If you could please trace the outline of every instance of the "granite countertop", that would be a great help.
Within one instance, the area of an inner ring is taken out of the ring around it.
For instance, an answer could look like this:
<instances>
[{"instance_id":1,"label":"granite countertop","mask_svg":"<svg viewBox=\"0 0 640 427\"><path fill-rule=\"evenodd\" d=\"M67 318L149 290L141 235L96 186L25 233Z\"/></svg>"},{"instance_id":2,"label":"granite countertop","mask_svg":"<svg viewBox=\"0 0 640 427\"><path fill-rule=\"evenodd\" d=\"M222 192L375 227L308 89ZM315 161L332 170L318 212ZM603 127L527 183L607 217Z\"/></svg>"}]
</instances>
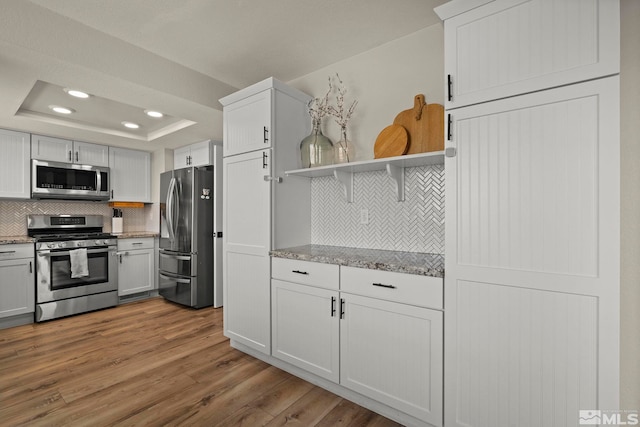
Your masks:
<instances>
[{"instance_id":1,"label":"granite countertop","mask_svg":"<svg viewBox=\"0 0 640 427\"><path fill-rule=\"evenodd\" d=\"M116 233L110 233L120 239L133 238L159 237L159 232L143 231L126 231L128 232Z\"/></svg>"},{"instance_id":2,"label":"granite countertop","mask_svg":"<svg viewBox=\"0 0 640 427\"><path fill-rule=\"evenodd\" d=\"M302 246L280 249L270 251L270 255L275 257L308 261L396 272L436 277L444 277L444 254L434 254L380 250L320 245L305 245Z\"/></svg>"},{"instance_id":3,"label":"granite countertop","mask_svg":"<svg viewBox=\"0 0 640 427\"><path fill-rule=\"evenodd\" d=\"M36 240L34 238L24 235L20 235L22 236L0 236L0 244L17 244L32 243Z\"/></svg>"}]
</instances>

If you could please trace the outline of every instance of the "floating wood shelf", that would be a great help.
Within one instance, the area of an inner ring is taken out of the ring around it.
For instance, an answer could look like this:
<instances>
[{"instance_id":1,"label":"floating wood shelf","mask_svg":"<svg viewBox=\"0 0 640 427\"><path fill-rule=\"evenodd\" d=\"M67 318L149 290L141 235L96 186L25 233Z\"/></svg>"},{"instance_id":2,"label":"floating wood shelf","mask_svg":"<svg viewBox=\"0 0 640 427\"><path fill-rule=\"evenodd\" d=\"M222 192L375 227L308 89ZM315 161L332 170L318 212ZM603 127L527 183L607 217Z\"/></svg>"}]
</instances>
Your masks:
<instances>
[{"instance_id":1,"label":"floating wood shelf","mask_svg":"<svg viewBox=\"0 0 640 427\"><path fill-rule=\"evenodd\" d=\"M310 178L328 176L333 176L342 184L346 200L350 203L353 202L353 174L360 172L386 170L389 176L395 181L397 197L398 201L404 201L404 169L408 167L416 167L437 164L444 164L444 151L424 153L348 163L287 171L284 173L288 176L300 176Z\"/></svg>"}]
</instances>

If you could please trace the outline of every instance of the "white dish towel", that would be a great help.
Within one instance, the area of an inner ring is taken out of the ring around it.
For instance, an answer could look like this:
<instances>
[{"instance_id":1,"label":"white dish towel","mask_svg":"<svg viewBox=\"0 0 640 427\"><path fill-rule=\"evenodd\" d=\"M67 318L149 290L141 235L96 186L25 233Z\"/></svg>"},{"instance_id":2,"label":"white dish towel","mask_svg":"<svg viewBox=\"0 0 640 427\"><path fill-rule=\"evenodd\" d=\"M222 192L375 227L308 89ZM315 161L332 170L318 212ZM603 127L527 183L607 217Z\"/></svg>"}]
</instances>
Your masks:
<instances>
[{"instance_id":1,"label":"white dish towel","mask_svg":"<svg viewBox=\"0 0 640 427\"><path fill-rule=\"evenodd\" d=\"M81 249L70 250L70 258L71 278L78 278L85 277L89 275L88 267L87 250L86 248L79 248Z\"/></svg>"}]
</instances>

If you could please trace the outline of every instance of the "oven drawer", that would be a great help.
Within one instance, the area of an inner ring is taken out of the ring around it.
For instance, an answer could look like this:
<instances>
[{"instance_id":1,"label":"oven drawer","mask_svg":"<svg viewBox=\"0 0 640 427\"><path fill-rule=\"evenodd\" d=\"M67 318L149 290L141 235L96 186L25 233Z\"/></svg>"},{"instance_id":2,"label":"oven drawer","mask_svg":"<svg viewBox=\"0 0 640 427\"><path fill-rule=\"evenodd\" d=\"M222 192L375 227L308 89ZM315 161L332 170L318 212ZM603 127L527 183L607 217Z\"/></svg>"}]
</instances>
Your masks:
<instances>
[{"instance_id":1,"label":"oven drawer","mask_svg":"<svg viewBox=\"0 0 640 427\"><path fill-rule=\"evenodd\" d=\"M159 253L159 271L171 274L169 275L184 276L197 276L197 254L185 254L165 251L161 250Z\"/></svg>"}]
</instances>

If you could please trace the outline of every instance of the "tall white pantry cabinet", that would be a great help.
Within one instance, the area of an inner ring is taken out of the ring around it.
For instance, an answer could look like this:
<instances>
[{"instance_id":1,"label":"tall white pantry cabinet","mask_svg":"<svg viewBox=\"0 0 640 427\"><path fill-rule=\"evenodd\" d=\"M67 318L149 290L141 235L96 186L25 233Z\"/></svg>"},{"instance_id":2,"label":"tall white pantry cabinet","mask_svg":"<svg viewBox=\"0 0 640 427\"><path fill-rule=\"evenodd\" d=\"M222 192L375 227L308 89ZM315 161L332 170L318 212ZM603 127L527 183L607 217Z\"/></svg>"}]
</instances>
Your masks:
<instances>
[{"instance_id":1,"label":"tall white pantry cabinet","mask_svg":"<svg viewBox=\"0 0 640 427\"><path fill-rule=\"evenodd\" d=\"M223 206L224 212L223 219L224 332L233 345L243 345L267 355L271 355L271 294L270 289L271 267L269 251L273 249L310 244L310 184L308 179L297 177L285 177L284 171L299 168L299 143L311 130L306 103L312 98L272 77L221 99L223 107L223 171L224 177Z\"/></svg>"},{"instance_id":2,"label":"tall white pantry cabinet","mask_svg":"<svg viewBox=\"0 0 640 427\"><path fill-rule=\"evenodd\" d=\"M578 426L581 410L616 410L619 404L619 190L619 0L454 0L435 9L444 22L447 125L445 172L446 191L445 326L445 426Z\"/></svg>"}]
</instances>

